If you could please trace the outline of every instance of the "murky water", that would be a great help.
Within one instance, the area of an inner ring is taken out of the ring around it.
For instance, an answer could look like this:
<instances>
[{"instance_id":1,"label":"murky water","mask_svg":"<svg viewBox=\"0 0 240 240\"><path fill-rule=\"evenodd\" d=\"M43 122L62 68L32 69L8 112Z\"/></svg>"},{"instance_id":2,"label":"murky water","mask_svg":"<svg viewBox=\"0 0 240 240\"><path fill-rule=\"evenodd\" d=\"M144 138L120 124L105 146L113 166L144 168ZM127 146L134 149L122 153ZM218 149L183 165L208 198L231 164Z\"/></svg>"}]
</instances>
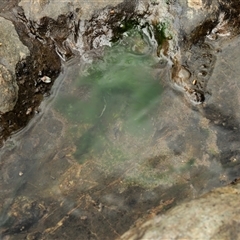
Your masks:
<instances>
[{"instance_id":1,"label":"murky water","mask_svg":"<svg viewBox=\"0 0 240 240\"><path fill-rule=\"evenodd\" d=\"M1 235L2 239L77 239L113 239L118 237L137 221L141 221L163 212L181 201L193 198L215 187L226 184L238 175L238 112L234 115L229 106L237 107L237 89L233 90L232 100L218 106L221 96L229 96L227 91L221 91L227 83L213 81L208 84L213 89L204 106L199 107L198 111L190 106L182 94L173 90L170 79L172 70L166 57L158 54L156 47L144 29L132 28L124 33L121 38L110 46L105 47L102 53L91 51L91 59L76 57L64 64L62 73L55 83L51 96L46 98L40 107L42 111L33 119L25 129L11 137L2 149L0 167L0 185L1 189L0 202L1 218L0 216ZM230 60L223 52L211 79L219 78L220 69L227 68L224 64ZM188 52L196 54L201 64L202 58L198 56L198 46ZM229 152L225 146L227 137L230 148ZM225 51L235 47L236 42ZM238 62L237 54L234 59Z\"/></svg>"}]
</instances>

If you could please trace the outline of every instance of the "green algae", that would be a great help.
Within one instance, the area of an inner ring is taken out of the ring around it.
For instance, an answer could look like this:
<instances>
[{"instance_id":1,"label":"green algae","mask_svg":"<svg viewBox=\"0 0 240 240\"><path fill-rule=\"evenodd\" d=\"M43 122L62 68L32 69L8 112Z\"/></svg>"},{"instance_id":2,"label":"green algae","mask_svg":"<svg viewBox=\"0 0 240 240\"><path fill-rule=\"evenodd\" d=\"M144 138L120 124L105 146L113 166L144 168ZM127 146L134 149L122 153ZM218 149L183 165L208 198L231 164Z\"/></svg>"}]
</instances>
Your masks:
<instances>
[{"instance_id":1,"label":"green algae","mask_svg":"<svg viewBox=\"0 0 240 240\"><path fill-rule=\"evenodd\" d=\"M127 32L138 29L139 27L139 20L135 19L123 19L118 26L113 29L113 36L111 40L114 43L122 39L124 33Z\"/></svg>"},{"instance_id":2,"label":"green algae","mask_svg":"<svg viewBox=\"0 0 240 240\"><path fill-rule=\"evenodd\" d=\"M170 26L171 25L167 22L157 22L153 24L153 31L154 37L156 40L158 45L157 50L157 55L160 56L160 51L161 49L167 41L172 39L173 37L171 33L169 32Z\"/></svg>"},{"instance_id":3,"label":"green algae","mask_svg":"<svg viewBox=\"0 0 240 240\"><path fill-rule=\"evenodd\" d=\"M147 39L143 34L133 28L125 34L122 38L110 47L105 48L103 59L97 60L83 72L83 74L74 80L72 88L76 94L62 96L55 102L55 108L65 117L69 124L68 131L76 148L73 156L81 165L90 159L99 162L99 167L106 172L110 172L117 168L125 168L125 163L131 163L140 149L130 147L133 143L139 147L150 141L151 136L154 132L152 118L156 112L161 101L161 96L163 89L159 80L154 76L152 66L157 62L152 47ZM142 158L140 152L138 158Z\"/></svg>"}]
</instances>

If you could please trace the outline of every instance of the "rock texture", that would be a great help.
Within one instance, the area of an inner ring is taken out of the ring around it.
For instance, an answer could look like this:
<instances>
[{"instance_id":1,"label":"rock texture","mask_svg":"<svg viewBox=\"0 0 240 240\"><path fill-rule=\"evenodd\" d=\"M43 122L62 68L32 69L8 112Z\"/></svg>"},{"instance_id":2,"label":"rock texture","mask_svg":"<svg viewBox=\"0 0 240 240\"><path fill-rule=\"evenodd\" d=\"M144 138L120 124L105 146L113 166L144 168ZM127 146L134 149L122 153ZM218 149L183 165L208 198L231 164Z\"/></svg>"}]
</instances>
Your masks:
<instances>
[{"instance_id":1,"label":"rock texture","mask_svg":"<svg viewBox=\"0 0 240 240\"><path fill-rule=\"evenodd\" d=\"M183 204L172 209L164 215L158 216L137 227L130 230L119 239L126 240L149 239L153 240L160 239L209 239L240 239L240 231L238 230L240 226L240 210L239 206L240 196L240 184L234 185L216 189L207 194L206 194L199 198Z\"/></svg>"},{"instance_id":2,"label":"rock texture","mask_svg":"<svg viewBox=\"0 0 240 240\"><path fill-rule=\"evenodd\" d=\"M29 53L28 48L22 44L12 22L4 18L0 17L0 63L4 65L14 74L16 63L23 58L25 58Z\"/></svg>"},{"instance_id":3,"label":"rock texture","mask_svg":"<svg viewBox=\"0 0 240 240\"><path fill-rule=\"evenodd\" d=\"M0 17L0 112L4 113L12 110L17 100L18 94L18 88L15 79L15 66L19 60L25 57L29 54L28 48L23 45L19 39L19 38L13 24L9 21L5 19Z\"/></svg>"},{"instance_id":4,"label":"rock texture","mask_svg":"<svg viewBox=\"0 0 240 240\"><path fill-rule=\"evenodd\" d=\"M189 7L199 10L197 9L201 9L203 6L202 0L188 0L188 3Z\"/></svg>"},{"instance_id":5,"label":"rock texture","mask_svg":"<svg viewBox=\"0 0 240 240\"><path fill-rule=\"evenodd\" d=\"M115 0L111 1L107 0L101 0L91 1L85 0L81 1L77 0L69 1L47 0L36 0L38 1L32 0L22 0L19 4L19 6L23 7L25 14L28 19L34 20L38 20L43 17L45 16L50 17L56 20L58 16L62 14L66 14L73 10L78 9L79 15L80 15L82 20L84 19L88 19L91 17L95 10L100 9L108 5L112 5L114 6L123 1L121 0Z\"/></svg>"},{"instance_id":6,"label":"rock texture","mask_svg":"<svg viewBox=\"0 0 240 240\"><path fill-rule=\"evenodd\" d=\"M17 99L17 92L18 88L16 83L14 80L14 78L7 68L2 65L0 65L0 108L0 112L4 113L9 111L13 109L16 103Z\"/></svg>"}]
</instances>

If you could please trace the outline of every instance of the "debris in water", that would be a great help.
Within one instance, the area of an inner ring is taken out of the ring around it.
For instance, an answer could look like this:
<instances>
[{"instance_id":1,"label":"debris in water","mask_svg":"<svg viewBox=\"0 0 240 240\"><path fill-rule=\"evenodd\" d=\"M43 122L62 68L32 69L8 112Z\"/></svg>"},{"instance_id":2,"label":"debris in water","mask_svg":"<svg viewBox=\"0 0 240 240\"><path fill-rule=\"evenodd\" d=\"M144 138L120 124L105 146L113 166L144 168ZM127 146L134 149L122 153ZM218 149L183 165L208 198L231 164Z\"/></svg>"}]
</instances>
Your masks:
<instances>
[{"instance_id":1,"label":"debris in water","mask_svg":"<svg viewBox=\"0 0 240 240\"><path fill-rule=\"evenodd\" d=\"M197 80L195 78L192 83L194 85L198 84L197 83Z\"/></svg>"},{"instance_id":2,"label":"debris in water","mask_svg":"<svg viewBox=\"0 0 240 240\"><path fill-rule=\"evenodd\" d=\"M33 107L29 107L26 112L26 116L27 115L31 114L33 109L31 108Z\"/></svg>"},{"instance_id":3,"label":"debris in water","mask_svg":"<svg viewBox=\"0 0 240 240\"><path fill-rule=\"evenodd\" d=\"M40 78L42 82L47 83L51 83L51 78L47 76L44 76Z\"/></svg>"},{"instance_id":4,"label":"debris in water","mask_svg":"<svg viewBox=\"0 0 240 240\"><path fill-rule=\"evenodd\" d=\"M104 99L104 106L102 111L100 115L99 114L99 118L102 117L103 113L104 115L104 111L105 111L107 106L105 98Z\"/></svg>"}]
</instances>

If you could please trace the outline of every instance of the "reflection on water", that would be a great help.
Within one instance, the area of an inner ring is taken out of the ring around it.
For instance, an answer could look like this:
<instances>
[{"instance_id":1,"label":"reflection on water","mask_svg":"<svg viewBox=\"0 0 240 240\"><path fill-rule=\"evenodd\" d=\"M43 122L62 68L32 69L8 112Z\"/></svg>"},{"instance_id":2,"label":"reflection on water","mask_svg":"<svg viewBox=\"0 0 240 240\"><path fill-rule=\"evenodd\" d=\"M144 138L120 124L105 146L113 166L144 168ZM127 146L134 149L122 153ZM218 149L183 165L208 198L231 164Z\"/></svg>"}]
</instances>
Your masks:
<instances>
[{"instance_id":1,"label":"reflection on water","mask_svg":"<svg viewBox=\"0 0 240 240\"><path fill-rule=\"evenodd\" d=\"M55 85L55 99L47 99L42 106L43 112L32 121L29 127L7 141L1 153L0 173L1 195L1 214L0 223L2 236L9 236L9 239L21 239L77 239L113 239L121 235L138 219L143 216L147 218L164 211L184 199L193 197L223 183L228 180L218 160L219 152L216 133L207 119L191 109L182 100L182 96L176 95L167 84L168 66L156 72L153 67L158 60L147 38L136 31L132 30L110 48L106 48L104 57L94 61L93 66L87 66L80 60L71 65L65 67L65 72L59 79L59 88Z\"/></svg>"}]
</instances>

